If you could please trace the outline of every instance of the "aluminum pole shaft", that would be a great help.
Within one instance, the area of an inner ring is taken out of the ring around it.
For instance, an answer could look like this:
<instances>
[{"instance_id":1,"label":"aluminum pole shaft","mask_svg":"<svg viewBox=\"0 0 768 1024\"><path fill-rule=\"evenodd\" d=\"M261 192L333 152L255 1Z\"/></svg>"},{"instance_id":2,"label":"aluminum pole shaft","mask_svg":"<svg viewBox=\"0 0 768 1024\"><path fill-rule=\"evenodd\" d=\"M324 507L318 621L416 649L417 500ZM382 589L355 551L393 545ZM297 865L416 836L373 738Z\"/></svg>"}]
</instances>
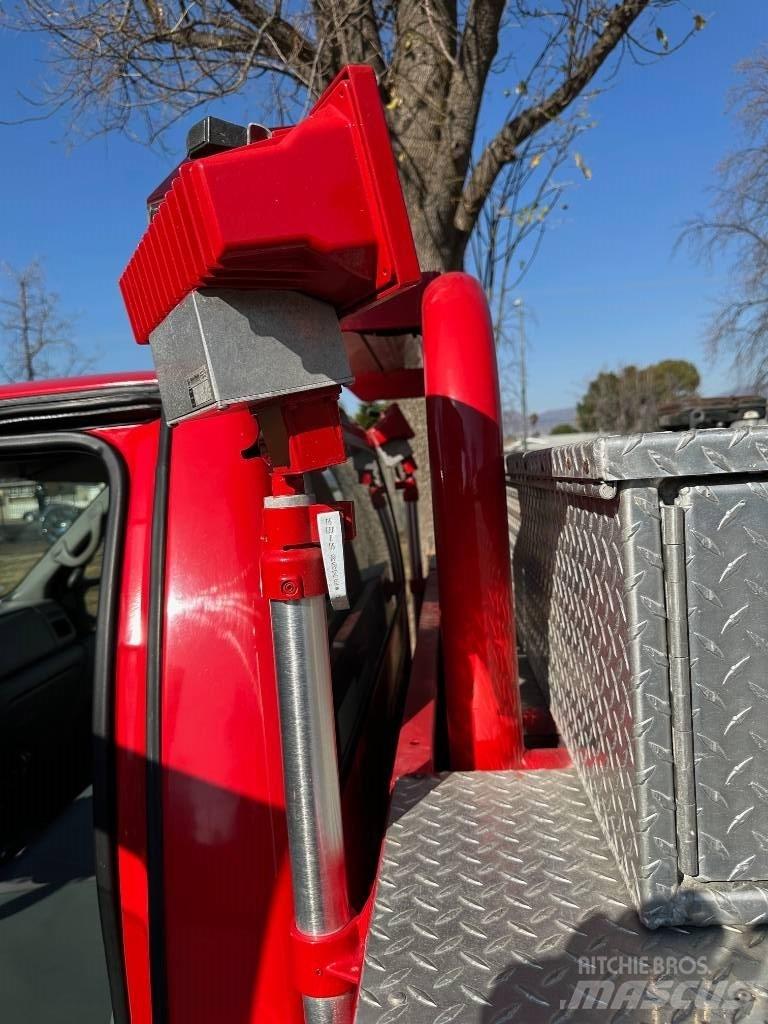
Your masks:
<instances>
[{"instance_id":1,"label":"aluminum pole shaft","mask_svg":"<svg viewBox=\"0 0 768 1024\"><path fill-rule=\"evenodd\" d=\"M324 595L293 601L270 601L278 683L286 809L296 928L308 936L320 936L340 930L350 920L345 863L328 638ZM327 998L304 998L306 1024L351 1024L354 997L350 994Z\"/></svg>"}]
</instances>

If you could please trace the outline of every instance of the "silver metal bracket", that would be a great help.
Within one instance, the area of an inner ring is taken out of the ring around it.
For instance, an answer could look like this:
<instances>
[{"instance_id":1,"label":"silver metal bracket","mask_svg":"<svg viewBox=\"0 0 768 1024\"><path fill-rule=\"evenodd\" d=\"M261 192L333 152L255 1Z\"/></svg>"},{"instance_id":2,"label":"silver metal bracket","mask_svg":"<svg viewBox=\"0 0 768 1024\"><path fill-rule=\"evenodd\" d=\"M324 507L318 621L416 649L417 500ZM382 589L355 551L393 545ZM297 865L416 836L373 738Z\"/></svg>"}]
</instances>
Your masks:
<instances>
[{"instance_id":1,"label":"silver metal bracket","mask_svg":"<svg viewBox=\"0 0 768 1024\"><path fill-rule=\"evenodd\" d=\"M327 304L298 293L282 291L246 291L230 289L191 292L149 336L157 372L164 412L170 424L202 413L260 403L294 393L315 390L348 383L352 377L335 309Z\"/></svg>"}]
</instances>

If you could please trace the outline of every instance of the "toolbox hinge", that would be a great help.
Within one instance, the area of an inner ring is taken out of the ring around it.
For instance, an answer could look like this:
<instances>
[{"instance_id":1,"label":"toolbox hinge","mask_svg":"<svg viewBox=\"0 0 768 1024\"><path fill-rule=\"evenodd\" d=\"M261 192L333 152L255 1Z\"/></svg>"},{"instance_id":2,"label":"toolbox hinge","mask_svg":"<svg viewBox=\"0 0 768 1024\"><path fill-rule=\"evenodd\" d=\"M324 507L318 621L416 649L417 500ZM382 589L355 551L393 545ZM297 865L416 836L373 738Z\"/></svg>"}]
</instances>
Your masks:
<instances>
[{"instance_id":1,"label":"toolbox hinge","mask_svg":"<svg viewBox=\"0 0 768 1024\"><path fill-rule=\"evenodd\" d=\"M679 869L685 875L694 876L698 874L698 849L692 716L685 549L685 509L679 504L661 505L665 596L666 600L669 661L669 679L671 704L677 839Z\"/></svg>"}]
</instances>

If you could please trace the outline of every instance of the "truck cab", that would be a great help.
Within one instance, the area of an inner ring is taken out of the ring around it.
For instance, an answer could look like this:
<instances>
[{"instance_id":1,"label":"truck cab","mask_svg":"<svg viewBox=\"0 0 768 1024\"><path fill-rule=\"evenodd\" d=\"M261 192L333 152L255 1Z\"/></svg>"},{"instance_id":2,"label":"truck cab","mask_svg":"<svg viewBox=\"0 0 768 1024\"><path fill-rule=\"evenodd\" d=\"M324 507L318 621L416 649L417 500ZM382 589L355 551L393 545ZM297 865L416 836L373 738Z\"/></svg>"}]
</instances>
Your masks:
<instances>
[{"instance_id":1,"label":"truck cab","mask_svg":"<svg viewBox=\"0 0 768 1024\"><path fill-rule=\"evenodd\" d=\"M246 413L190 423L171 432L162 423L158 386L152 374L127 374L4 388L0 394L0 729L2 733L2 944L9 967L0 985L3 1019L17 1021L152 1019L150 980L162 969L175 1013L190 1020L216 1005L223 1019L243 1020L253 1006L283 1021L296 1009L287 973L290 901L274 689L272 640L266 604L257 598L263 505L270 483L262 455L240 456L256 442L255 421ZM338 763L350 856L352 897L361 906L372 884L385 817L396 730L410 659L407 595L395 513L401 495L392 493L365 432L345 420L346 462L310 478L318 499L355 501L358 531L345 550L350 609L328 613ZM360 466L377 473L376 503Z\"/></svg>"}]
</instances>

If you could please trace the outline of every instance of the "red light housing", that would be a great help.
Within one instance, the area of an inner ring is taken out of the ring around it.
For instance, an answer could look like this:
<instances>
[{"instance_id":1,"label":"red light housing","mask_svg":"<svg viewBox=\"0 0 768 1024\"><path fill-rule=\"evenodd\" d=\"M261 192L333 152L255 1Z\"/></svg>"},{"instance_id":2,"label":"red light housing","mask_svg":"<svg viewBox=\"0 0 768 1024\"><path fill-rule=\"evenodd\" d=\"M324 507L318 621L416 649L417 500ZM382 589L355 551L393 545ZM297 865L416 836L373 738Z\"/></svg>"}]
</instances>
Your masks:
<instances>
[{"instance_id":1,"label":"red light housing","mask_svg":"<svg viewBox=\"0 0 768 1024\"><path fill-rule=\"evenodd\" d=\"M414 432L397 403L392 403L367 432L367 436L373 445L382 447L391 441L400 440L410 440L415 436Z\"/></svg>"},{"instance_id":2,"label":"red light housing","mask_svg":"<svg viewBox=\"0 0 768 1024\"><path fill-rule=\"evenodd\" d=\"M368 66L349 66L338 75L303 122L291 129L275 133L271 138L182 164L119 282L136 340L141 344L189 292L199 288L280 289L298 291L330 303L343 316L420 281L418 262L374 73Z\"/></svg>"}]
</instances>

